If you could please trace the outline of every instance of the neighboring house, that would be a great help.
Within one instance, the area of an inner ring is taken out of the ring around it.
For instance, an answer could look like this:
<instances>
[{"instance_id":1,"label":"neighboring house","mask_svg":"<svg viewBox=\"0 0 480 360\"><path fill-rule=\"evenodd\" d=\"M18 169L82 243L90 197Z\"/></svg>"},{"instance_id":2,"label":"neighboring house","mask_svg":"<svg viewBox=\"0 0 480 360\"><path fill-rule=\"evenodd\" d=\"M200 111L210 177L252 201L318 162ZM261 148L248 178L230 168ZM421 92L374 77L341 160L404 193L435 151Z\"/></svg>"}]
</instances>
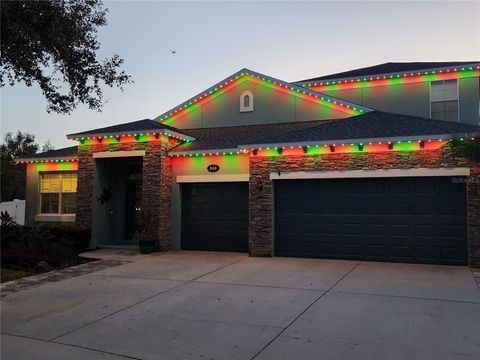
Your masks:
<instances>
[{"instance_id":1,"label":"neighboring house","mask_svg":"<svg viewBox=\"0 0 480 360\"><path fill-rule=\"evenodd\" d=\"M67 135L79 146L35 155L28 159L18 159L19 163L27 163L27 222L53 221L74 222L92 229L91 247L131 245L138 211L142 208L153 213L159 248L249 252L250 256L285 256L429 263L480 265L480 166L466 159L452 158L443 150L447 140L458 135L468 141L479 133L479 84L480 62L458 63L391 63L310 80L289 83L244 69L152 120L141 120Z\"/></svg>"}]
</instances>

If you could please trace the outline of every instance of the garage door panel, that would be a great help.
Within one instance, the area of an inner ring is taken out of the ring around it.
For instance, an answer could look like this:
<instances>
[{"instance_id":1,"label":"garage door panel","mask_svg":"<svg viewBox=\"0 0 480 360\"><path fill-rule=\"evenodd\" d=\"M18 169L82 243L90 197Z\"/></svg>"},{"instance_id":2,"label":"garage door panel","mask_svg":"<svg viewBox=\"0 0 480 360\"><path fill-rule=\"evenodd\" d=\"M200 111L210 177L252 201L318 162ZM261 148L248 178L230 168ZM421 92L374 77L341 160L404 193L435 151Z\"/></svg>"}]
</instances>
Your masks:
<instances>
[{"instance_id":1,"label":"garage door panel","mask_svg":"<svg viewBox=\"0 0 480 360\"><path fill-rule=\"evenodd\" d=\"M283 180L275 182L275 254L279 256L291 256L431 263L466 264L467 257L466 208L466 193L465 184L452 182L449 177L422 178L324 179L318 180Z\"/></svg>"},{"instance_id":2,"label":"garage door panel","mask_svg":"<svg viewBox=\"0 0 480 360\"><path fill-rule=\"evenodd\" d=\"M195 183L193 184L182 184L182 227L181 231L182 241L182 249L195 250L224 251L235 251L244 252L248 251L248 183Z\"/></svg>"},{"instance_id":3,"label":"garage door panel","mask_svg":"<svg viewBox=\"0 0 480 360\"><path fill-rule=\"evenodd\" d=\"M402 216L406 213L410 212L411 211L409 203L405 203L404 204L403 199L392 199L390 203L386 208L386 212L387 212L387 210L390 215L397 215Z\"/></svg>"}]
</instances>

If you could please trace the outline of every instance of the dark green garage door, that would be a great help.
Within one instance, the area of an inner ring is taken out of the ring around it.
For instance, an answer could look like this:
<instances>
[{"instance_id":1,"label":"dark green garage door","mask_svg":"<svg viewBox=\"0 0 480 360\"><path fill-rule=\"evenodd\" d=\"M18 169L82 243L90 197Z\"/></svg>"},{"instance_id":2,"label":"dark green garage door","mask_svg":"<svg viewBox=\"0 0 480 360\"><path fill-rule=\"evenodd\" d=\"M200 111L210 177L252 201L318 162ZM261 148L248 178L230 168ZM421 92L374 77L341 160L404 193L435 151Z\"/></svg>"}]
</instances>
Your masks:
<instances>
[{"instance_id":1,"label":"dark green garage door","mask_svg":"<svg viewBox=\"0 0 480 360\"><path fill-rule=\"evenodd\" d=\"M467 264L467 238L466 187L464 182L454 181L449 177L333 179L311 180L283 180L275 182L275 255L282 256L347 259L444 264Z\"/></svg>"},{"instance_id":2,"label":"dark green garage door","mask_svg":"<svg viewBox=\"0 0 480 360\"><path fill-rule=\"evenodd\" d=\"M182 249L196 250L248 252L248 182L242 182L236 183L230 182L224 183L200 183L182 184Z\"/></svg>"}]
</instances>

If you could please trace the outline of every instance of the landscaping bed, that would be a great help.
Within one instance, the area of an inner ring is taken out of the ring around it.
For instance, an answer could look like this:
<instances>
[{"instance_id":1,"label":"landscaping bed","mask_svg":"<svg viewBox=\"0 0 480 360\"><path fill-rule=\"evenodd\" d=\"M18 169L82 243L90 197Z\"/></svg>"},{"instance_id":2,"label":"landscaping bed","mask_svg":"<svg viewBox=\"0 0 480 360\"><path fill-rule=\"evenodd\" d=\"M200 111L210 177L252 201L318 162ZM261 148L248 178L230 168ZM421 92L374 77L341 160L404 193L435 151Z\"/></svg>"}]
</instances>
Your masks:
<instances>
[{"instance_id":1,"label":"landscaping bed","mask_svg":"<svg viewBox=\"0 0 480 360\"><path fill-rule=\"evenodd\" d=\"M35 271L31 270L15 270L4 268L0 268L0 273L1 283L7 282L11 281L30 276L36 273Z\"/></svg>"},{"instance_id":2,"label":"landscaping bed","mask_svg":"<svg viewBox=\"0 0 480 360\"><path fill-rule=\"evenodd\" d=\"M86 251L88 247L90 231L86 229L73 225L55 224L48 224L36 226L20 226L14 223L2 223L1 230L1 283L57 269L60 269L88 262L93 260L77 256L78 254Z\"/></svg>"}]
</instances>

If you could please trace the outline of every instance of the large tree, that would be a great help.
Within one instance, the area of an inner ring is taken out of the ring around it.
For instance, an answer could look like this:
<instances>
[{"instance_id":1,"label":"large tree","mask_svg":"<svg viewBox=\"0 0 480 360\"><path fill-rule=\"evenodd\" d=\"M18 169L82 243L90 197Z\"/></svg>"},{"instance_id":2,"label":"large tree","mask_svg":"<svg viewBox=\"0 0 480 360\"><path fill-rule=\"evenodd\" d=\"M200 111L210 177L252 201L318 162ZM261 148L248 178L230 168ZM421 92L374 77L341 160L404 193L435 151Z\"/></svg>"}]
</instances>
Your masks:
<instances>
[{"instance_id":1,"label":"large tree","mask_svg":"<svg viewBox=\"0 0 480 360\"><path fill-rule=\"evenodd\" d=\"M16 198L19 199L25 199L26 173L25 166L19 166L14 164L14 159L18 157L28 157L38 152L39 146L35 141L35 136L31 134L18 131L16 134L10 133L10 132L6 134L0 147L1 177L0 175L1 187L1 201L10 201ZM49 143L48 147L52 147Z\"/></svg>"},{"instance_id":2,"label":"large tree","mask_svg":"<svg viewBox=\"0 0 480 360\"><path fill-rule=\"evenodd\" d=\"M107 11L99 0L1 1L1 34L0 85L22 83L28 86L38 84L48 103L47 110L59 113L70 113L80 103L86 104L90 109L101 110L103 103L102 84L112 87L121 87L130 82L130 76L120 69L123 61L117 54L103 60L97 59L97 51L101 48L97 36L98 28L107 25L106 15Z\"/></svg>"}]
</instances>

